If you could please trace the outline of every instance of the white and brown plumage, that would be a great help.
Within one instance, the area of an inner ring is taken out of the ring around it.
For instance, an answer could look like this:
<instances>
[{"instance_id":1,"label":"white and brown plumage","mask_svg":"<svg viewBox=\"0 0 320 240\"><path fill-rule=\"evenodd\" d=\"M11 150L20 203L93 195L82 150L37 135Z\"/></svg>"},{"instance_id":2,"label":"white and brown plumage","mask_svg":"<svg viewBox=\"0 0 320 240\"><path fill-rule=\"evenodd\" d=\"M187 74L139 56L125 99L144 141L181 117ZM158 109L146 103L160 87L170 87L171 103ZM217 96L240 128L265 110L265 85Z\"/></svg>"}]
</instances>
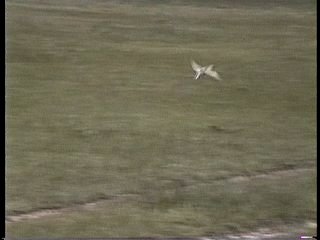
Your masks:
<instances>
[{"instance_id":1,"label":"white and brown plumage","mask_svg":"<svg viewBox=\"0 0 320 240\"><path fill-rule=\"evenodd\" d=\"M217 80L221 81L222 80L220 76L217 72L213 70L214 66L215 65L211 65L205 66L203 67L196 63L195 61L191 60L191 65L194 71L195 71L195 75L194 79L196 80L200 78L201 76L205 74L214 78Z\"/></svg>"}]
</instances>

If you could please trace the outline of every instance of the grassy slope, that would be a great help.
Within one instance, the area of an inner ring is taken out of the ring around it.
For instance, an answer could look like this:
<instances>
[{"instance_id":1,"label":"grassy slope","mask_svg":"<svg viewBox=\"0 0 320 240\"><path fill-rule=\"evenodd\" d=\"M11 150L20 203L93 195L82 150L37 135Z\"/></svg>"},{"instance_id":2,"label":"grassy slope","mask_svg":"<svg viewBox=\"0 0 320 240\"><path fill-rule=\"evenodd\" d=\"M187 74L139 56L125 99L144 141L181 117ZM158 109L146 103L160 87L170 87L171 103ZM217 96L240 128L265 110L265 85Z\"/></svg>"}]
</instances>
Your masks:
<instances>
[{"instance_id":1,"label":"grassy slope","mask_svg":"<svg viewBox=\"0 0 320 240\"><path fill-rule=\"evenodd\" d=\"M186 227L189 235L251 227L255 225L256 220L282 221L315 220L315 175L253 183L238 184L247 191L240 193L231 185L217 186L211 182L217 178L243 174L250 174L285 168L315 166L316 150L316 132L315 103L316 99L315 10L313 4L282 3L277 5L271 1L262 8L257 2L247 1L235 6L226 1L219 1L208 6L190 1L185 6L180 3L153 5L143 1L135 4L95 1L88 4L70 0L58 2L28 1L7 1L7 8L7 190L7 214L70 205L119 194L132 193L140 195L139 202L126 202L120 208L110 209L108 205L96 212L71 215L62 222L52 219L9 225L8 231L22 236L36 234L41 225L45 235L95 235L139 235L143 232L150 235L181 235ZM224 82L214 82L209 80L193 81L189 63L191 57L203 64L215 63L223 78ZM234 217L230 219L221 217L230 206L235 206ZM89 222L94 222L81 232L74 230ZM134 224L125 225L128 212ZM178 192L183 185L192 190ZM265 204L264 195L274 200ZM200 226L190 224L197 220Z\"/></svg>"}]
</instances>

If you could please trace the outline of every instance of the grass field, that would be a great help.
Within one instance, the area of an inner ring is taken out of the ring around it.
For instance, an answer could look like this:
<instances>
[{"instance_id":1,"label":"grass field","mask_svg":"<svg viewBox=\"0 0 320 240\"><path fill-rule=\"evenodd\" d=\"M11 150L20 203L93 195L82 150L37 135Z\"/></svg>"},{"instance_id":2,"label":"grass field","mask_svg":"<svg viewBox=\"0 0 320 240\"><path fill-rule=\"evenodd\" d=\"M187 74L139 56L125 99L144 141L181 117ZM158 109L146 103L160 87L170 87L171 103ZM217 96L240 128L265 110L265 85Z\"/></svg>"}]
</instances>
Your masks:
<instances>
[{"instance_id":1,"label":"grass field","mask_svg":"<svg viewBox=\"0 0 320 240\"><path fill-rule=\"evenodd\" d=\"M102 202L91 210L70 211L62 215L50 216L7 224L7 235L20 237L41 236L61 237L66 236L88 237L115 236L181 236L250 231L256 228L296 224L316 221L316 1L259 1L243 0L234 2L226 0L212 1L116 1L83 0L29 1L7 0L6 5L6 204L7 216L33 212L43 209L61 208L111 198L115 200ZM195 82L189 59L194 59L203 65L213 63L224 80L220 82L205 78ZM226 181L235 176L252 176L275 171L308 168L307 174L284 174L280 177L254 178L243 181ZM311 234L316 229L307 229Z\"/></svg>"}]
</instances>

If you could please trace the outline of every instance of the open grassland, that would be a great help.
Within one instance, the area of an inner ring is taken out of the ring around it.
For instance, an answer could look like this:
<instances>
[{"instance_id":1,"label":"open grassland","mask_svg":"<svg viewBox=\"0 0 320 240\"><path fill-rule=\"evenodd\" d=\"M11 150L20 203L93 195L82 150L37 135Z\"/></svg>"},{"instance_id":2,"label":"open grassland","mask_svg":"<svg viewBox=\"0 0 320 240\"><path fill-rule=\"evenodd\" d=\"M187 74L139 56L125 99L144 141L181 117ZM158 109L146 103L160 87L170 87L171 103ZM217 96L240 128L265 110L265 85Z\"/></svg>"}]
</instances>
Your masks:
<instances>
[{"instance_id":1,"label":"open grassland","mask_svg":"<svg viewBox=\"0 0 320 240\"><path fill-rule=\"evenodd\" d=\"M40 209L61 208L118 196L132 195L137 197L111 202L107 201L88 211L75 211L59 216L53 216L7 224L8 234L14 236L166 236L200 235L248 230L263 226L316 221L316 13L314 1L257 1L241 0L234 4L229 1L168 1L155 3L150 1L35 1L8 0L6 6L6 86L7 154L6 163L7 201L6 208L8 216L36 211ZM189 60L194 59L202 64L214 63L225 81L217 82L208 79L194 80ZM281 177L246 181L216 181L242 175L256 175L274 170L309 168L307 174L285 175Z\"/></svg>"}]
</instances>

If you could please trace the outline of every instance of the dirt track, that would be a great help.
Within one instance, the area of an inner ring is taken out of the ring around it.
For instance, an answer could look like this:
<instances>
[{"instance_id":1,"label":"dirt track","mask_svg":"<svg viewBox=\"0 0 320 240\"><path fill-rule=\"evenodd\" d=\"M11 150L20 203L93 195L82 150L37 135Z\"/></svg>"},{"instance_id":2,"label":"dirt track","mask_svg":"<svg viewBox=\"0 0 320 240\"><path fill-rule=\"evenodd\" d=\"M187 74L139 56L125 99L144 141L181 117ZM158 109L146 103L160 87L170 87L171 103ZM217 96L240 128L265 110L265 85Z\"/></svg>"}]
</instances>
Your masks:
<instances>
[{"instance_id":1,"label":"dirt track","mask_svg":"<svg viewBox=\"0 0 320 240\"><path fill-rule=\"evenodd\" d=\"M69 212L81 210L90 210L94 209L97 204L102 203L108 201L117 201L135 197L134 195L119 195L121 196L116 196L108 198L98 200L81 204L75 204L71 206L63 208L49 209L44 209L32 211L27 213L23 213L19 214L6 216L6 223L11 223L25 221L23 220L39 219L39 218L62 214ZM304 174L311 171L314 171L314 168L296 168L298 169L276 170L265 173L248 176L235 176L227 178L219 179L214 180L217 181L226 181L230 182L249 181L255 179L267 178L270 179L277 178L285 176L295 176L300 174Z\"/></svg>"}]
</instances>

